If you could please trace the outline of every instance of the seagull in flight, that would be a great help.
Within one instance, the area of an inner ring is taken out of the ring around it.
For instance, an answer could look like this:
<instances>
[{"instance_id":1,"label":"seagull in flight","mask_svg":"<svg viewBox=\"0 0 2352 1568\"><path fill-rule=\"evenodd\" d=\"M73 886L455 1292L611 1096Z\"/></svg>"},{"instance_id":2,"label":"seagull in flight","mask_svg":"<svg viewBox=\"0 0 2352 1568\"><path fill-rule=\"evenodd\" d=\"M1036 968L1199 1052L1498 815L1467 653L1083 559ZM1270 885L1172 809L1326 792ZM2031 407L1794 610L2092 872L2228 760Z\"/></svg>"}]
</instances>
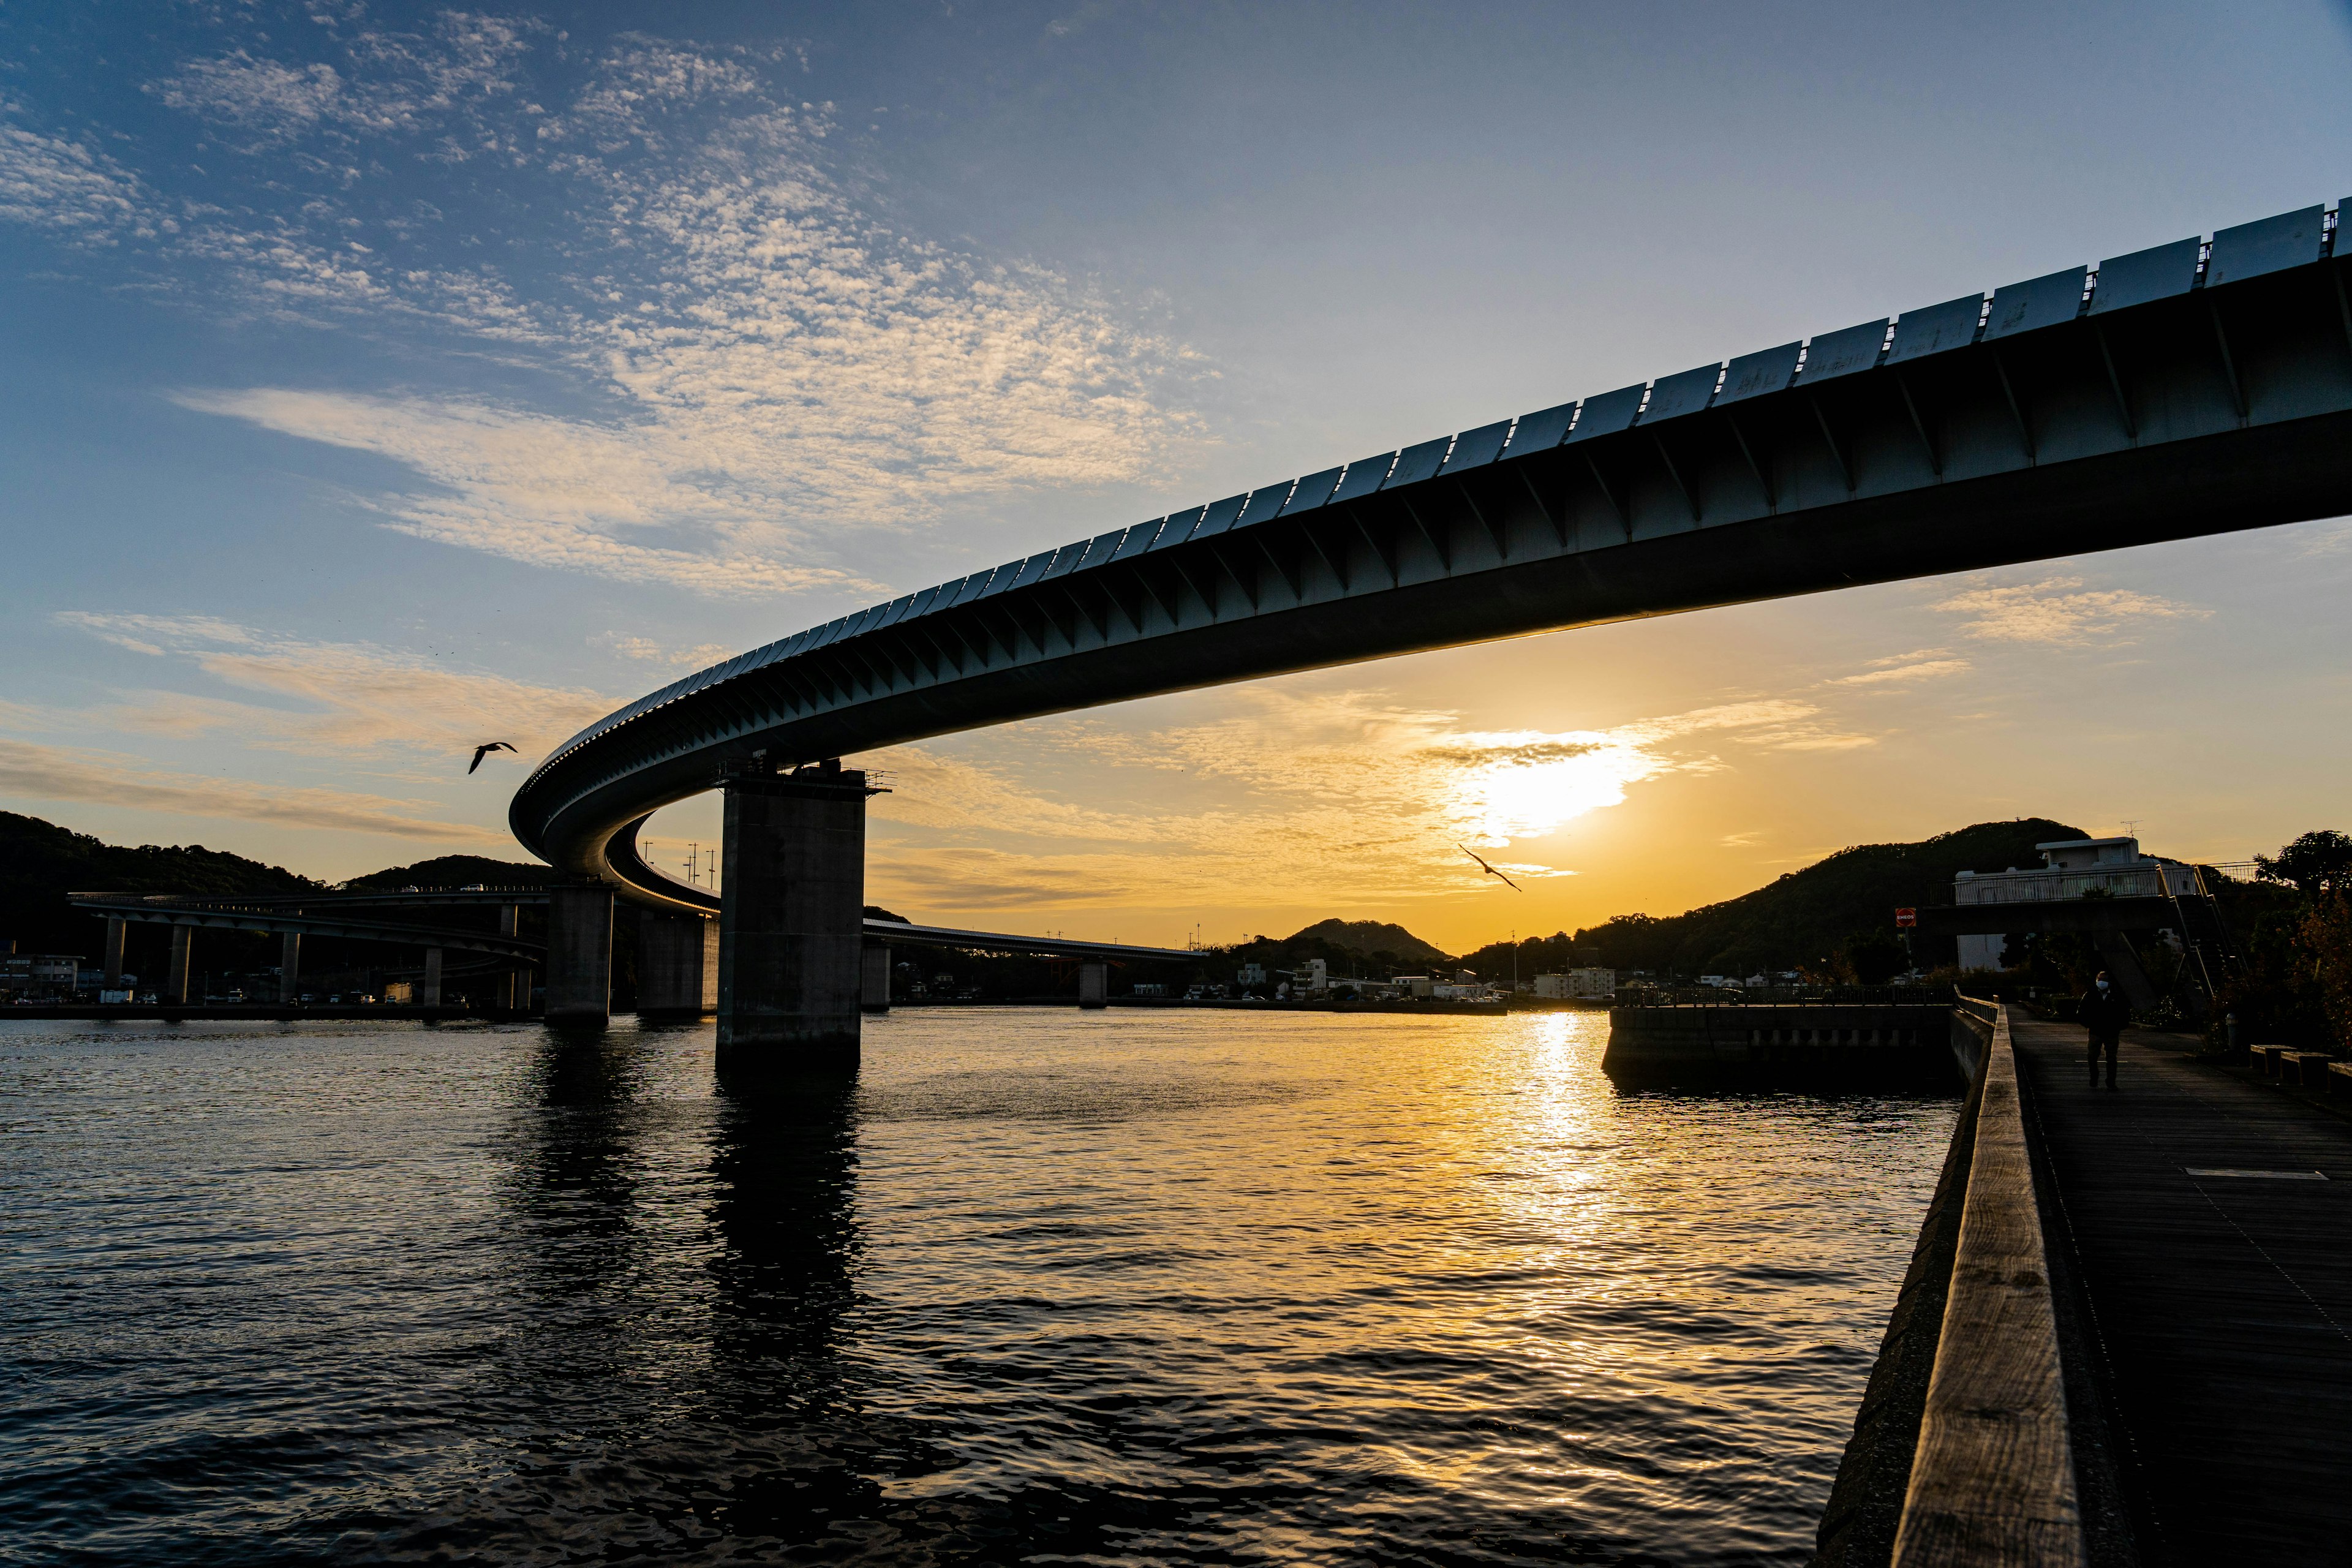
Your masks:
<instances>
[{"instance_id":1,"label":"seagull in flight","mask_svg":"<svg viewBox=\"0 0 2352 1568\"><path fill-rule=\"evenodd\" d=\"M1486 875L1499 879L1515 890L1523 890L1505 874L1501 872L1475 852L1469 850L1465 847L1457 844L1457 848L1479 864Z\"/></svg>"},{"instance_id":2,"label":"seagull in flight","mask_svg":"<svg viewBox=\"0 0 2352 1568\"><path fill-rule=\"evenodd\" d=\"M486 754L495 751L516 752L516 748L503 741L478 745L474 751L472 761L467 770L469 775L478 768Z\"/></svg>"}]
</instances>

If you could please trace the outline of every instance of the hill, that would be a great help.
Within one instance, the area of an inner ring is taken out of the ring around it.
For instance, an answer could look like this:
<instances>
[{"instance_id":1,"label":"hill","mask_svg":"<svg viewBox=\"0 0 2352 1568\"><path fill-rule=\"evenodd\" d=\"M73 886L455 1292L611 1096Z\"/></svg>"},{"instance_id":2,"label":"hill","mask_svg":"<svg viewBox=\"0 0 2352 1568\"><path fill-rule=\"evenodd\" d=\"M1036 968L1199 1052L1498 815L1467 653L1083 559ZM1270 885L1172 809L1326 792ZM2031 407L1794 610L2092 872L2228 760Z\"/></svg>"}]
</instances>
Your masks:
<instances>
[{"instance_id":1,"label":"hill","mask_svg":"<svg viewBox=\"0 0 2352 1568\"><path fill-rule=\"evenodd\" d=\"M1387 953L1410 963L1449 963L1450 956L1395 923L1365 921L1347 921L1333 917L1303 929L1286 940L1291 943L1319 942L1341 951L1369 957L1376 953Z\"/></svg>"},{"instance_id":2,"label":"hill","mask_svg":"<svg viewBox=\"0 0 2352 1568\"><path fill-rule=\"evenodd\" d=\"M1959 871L1994 872L2041 864L2035 843L2087 837L2080 829L2049 819L2031 818L1976 825L1919 842L1853 847L1746 895L1674 916L1622 915L1576 933L1572 946L1597 950L1601 963L1622 970L1739 974L1823 964L1857 938L1891 938L1894 910L1950 901L1952 880ZM1919 939L1916 952L1923 968L1953 963L1955 944L1947 939Z\"/></svg>"},{"instance_id":3,"label":"hill","mask_svg":"<svg viewBox=\"0 0 2352 1568\"><path fill-rule=\"evenodd\" d=\"M545 885L554 875L552 868L541 862L510 862L479 856L457 855L436 858L404 867L390 868L351 879L342 886L353 890L393 891L406 886L443 889L478 883L490 888L537 887Z\"/></svg>"},{"instance_id":4,"label":"hill","mask_svg":"<svg viewBox=\"0 0 2352 1568\"><path fill-rule=\"evenodd\" d=\"M31 816L0 812L0 940L15 938L19 951L96 955L100 942L101 923L71 909L65 900L68 891L128 891L206 895L297 893L324 890L324 884L280 868L200 847L118 847Z\"/></svg>"}]
</instances>

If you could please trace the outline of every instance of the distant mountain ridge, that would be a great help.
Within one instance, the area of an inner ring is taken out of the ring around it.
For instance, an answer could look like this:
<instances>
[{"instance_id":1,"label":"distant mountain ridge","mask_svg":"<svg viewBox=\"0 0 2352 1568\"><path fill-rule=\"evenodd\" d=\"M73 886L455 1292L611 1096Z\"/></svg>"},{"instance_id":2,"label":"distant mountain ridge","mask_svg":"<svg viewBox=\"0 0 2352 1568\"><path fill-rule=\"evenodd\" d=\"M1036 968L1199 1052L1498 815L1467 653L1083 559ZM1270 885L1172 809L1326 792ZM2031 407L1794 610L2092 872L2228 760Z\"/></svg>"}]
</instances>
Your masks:
<instances>
[{"instance_id":1,"label":"distant mountain ridge","mask_svg":"<svg viewBox=\"0 0 2352 1568\"><path fill-rule=\"evenodd\" d=\"M1366 920L1350 921L1331 918L1305 928L1287 938L1287 942L1318 941L1349 952L1367 955L1384 952L1411 962L1450 963L1452 956L1396 924Z\"/></svg>"}]
</instances>

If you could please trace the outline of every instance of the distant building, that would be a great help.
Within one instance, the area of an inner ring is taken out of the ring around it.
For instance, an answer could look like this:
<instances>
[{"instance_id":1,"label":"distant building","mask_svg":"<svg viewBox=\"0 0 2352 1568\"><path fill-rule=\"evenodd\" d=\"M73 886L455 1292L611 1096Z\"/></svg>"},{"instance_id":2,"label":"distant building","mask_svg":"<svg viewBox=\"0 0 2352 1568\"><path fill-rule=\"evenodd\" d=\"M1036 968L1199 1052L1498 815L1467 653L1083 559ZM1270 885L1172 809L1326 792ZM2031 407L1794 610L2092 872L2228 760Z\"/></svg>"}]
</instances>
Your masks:
<instances>
[{"instance_id":1,"label":"distant building","mask_svg":"<svg viewBox=\"0 0 2352 1568\"><path fill-rule=\"evenodd\" d=\"M2045 864L2041 868L1982 874L1962 870L1954 882L1954 902L1965 906L2079 899L2094 893L2110 897L2196 897L2200 891L2194 868L2142 854L2137 837L2120 837L2036 844ZM1958 936L1958 967L1964 971L2000 969L2005 938L1997 934Z\"/></svg>"},{"instance_id":2,"label":"distant building","mask_svg":"<svg viewBox=\"0 0 2352 1568\"><path fill-rule=\"evenodd\" d=\"M1315 994L1328 992L1329 988L1327 961L1319 958L1310 960L1288 976L1294 990L1301 994Z\"/></svg>"},{"instance_id":3,"label":"distant building","mask_svg":"<svg viewBox=\"0 0 2352 1568\"><path fill-rule=\"evenodd\" d=\"M1244 987L1266 984L1267 974L1263 963L1254 962L1244 964L1236 971L1235 984Z\"/></svg>"},{"instance_id":4,"label":"distant building","mask_svg":"<svg viewBox=\"0 0 2352 1568\"><path fill-rule=\"evenodd\" d=\"M1616 975L1612 969L1592 967L1573 969L1564 973L1538 974L1535 979L1535 995L1539 999L1604 999L1614 995Z\"/></svg>"},{"instance_id":5,"label":"distant building","mask_svg":"<svg viewBox=\"0 0 2352 1568\"><path fill-rule=\"evenodd\" d=\"M1433 981L1430 976L1423 974L1394 976L1391 982L1398 994L1424 998L1433 994Z\"/></svg>"},{"instance_id":6,"label":"distant building","mask_svg":"<svg viewBox=\"0 0 2352 1568\"><path fill-rule=\"evenodd\" d=\"M22 993L70 993L76 989L81 960L79 955L68 955L10 952L0 956L0 987Z\"/></svg>"}]
</instances>

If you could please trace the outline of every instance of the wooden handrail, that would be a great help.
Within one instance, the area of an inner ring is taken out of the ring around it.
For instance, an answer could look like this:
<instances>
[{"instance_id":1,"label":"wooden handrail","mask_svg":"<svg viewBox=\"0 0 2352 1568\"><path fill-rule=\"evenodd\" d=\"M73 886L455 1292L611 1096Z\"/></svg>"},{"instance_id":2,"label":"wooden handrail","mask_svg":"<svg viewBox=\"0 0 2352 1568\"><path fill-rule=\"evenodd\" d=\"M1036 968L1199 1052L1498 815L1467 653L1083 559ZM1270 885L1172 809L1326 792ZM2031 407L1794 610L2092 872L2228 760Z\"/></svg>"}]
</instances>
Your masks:
<instances>
[{"instance_id":1,"label":"wooden handrail","mask_svg":"<svg viewBox=\"0 0 2352 1568\"><path fill-rule=\"evenodd\" d=\"M2080 1567L2087 1561L2072 1458L2052 1288L2027 1146L2007 1008L2000 1005L1993 1017L1957 1256L1893 1559L1896 1568Z\"/></svg>"}]
</instances>

